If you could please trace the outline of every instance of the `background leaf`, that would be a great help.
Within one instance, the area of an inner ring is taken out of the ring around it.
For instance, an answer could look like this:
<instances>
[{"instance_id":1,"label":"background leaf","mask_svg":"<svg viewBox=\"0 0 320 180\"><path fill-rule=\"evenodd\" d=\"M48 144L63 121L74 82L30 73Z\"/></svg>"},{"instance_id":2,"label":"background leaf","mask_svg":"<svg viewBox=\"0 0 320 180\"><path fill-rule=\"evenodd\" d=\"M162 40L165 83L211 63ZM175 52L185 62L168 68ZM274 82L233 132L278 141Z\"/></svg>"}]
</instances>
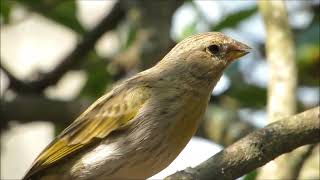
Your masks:
<instances>
[{"instance_id":1,"label":"background leaf","mask_svg":"<svg viewBox=\"0 0 320 180\"><path fill-rule=\"evenodd\" d=\"M221 21L219 23L212 26L211 31L220 31L223 29L228 27L229 28L234 27L241 23L244 20L250 17L254 14L257 13L257 8L255 5L254 7L239 11L235 13L232 13L227 16Z\"/></svg>"},{"instance_id":2,"label":"background leaf","mask_svg":"<svg viewBox=\"0 0 320 180\"><path fill-rule=\"evenodd\" d=\"M10 19L9 18L10 13L12 6L13 2L11 1L5 0L1 0L0 3L0 13L1 19L4 24L8 24Z\"/></svg>"},{"instance_id":3,"label":"background leaf","mask_svg":"<svg viewBox=\"0 0 320 180\"><path fill-rule=\"evenodd\" d=\"M69 1L53 0L44 1L34 0L18 0L20 3L26 6L32 10L58 23L70 28L71 29L80 34L82 34L86 31L84 29L78 20L76 16L76 12L77 10L75 1L67 0Z\"/></svg>"}]
</instances>

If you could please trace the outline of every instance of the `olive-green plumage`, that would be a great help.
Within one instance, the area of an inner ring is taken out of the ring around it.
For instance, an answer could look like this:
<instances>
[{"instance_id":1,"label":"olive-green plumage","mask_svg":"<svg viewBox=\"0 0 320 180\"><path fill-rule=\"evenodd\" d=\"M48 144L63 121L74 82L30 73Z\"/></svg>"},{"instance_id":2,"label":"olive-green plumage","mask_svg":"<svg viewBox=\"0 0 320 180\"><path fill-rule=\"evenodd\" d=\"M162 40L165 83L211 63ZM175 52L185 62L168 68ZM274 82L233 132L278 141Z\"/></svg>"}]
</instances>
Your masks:
<instances>
[{"instance_id":1,"label":"olive-green plumage","mask_svg":"<svg viewBox=\"0 0 320 180\"><path fill-rule=\"evenodd\" d=\"M24 179L145 179L157 173L169 165L181 151L194 134L204 113L212 90L222 74L224 69L235 59L242 56L248 52L249 47L228 37L221 33L211 32L192 36L179 43L154 67L142 72L118 85L111 91L99 99L93 104L56 138L38 157Z\"/></svg>"}]
</instances>

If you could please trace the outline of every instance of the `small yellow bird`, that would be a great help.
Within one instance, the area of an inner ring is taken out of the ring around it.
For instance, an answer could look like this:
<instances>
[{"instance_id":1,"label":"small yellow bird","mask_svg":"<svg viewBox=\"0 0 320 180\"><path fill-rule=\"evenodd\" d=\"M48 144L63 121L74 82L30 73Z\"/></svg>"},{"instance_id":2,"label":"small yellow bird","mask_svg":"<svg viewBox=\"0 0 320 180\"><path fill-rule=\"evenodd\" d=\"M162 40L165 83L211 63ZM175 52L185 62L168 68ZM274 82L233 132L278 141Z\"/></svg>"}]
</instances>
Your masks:
<instances>
[{"instance_id":1,"label":"small yellow bird","mask_svg":"<svg viewBox=\"0 0 320 180\"><path fill-rule=\"evenodd\" d=\"M246 45L218 32L208 32L189 37L179 43L157 64L153 67L140 73L118 85L111 91L97 100L54 140L44 150L36 159L31 168L23 179L60 180L66 180L75 179L80 180L95 179L145 179L157 173L169 165L177 156L186 145L197 129L200 120L204 114L213 88L220 78L225 68L234 60L248 53L250 48Z\"/></svg>"}]
</instances>

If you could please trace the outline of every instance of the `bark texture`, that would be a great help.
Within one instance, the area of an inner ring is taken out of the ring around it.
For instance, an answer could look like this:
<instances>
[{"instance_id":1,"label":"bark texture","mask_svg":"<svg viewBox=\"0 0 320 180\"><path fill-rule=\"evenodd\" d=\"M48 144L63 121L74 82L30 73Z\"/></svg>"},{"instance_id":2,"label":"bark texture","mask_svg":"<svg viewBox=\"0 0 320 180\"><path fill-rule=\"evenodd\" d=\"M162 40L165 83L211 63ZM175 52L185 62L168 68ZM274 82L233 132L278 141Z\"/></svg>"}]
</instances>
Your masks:
<instances>
[{"instance_id":1,"label":"bark texture","mask_svg":"<svg viewBox=\"0 0 320 180\"><path fill-rule=\"evenodd\" d=\"M280 155L291 151L298 147L308 144L316 143L320 141L320 136L319 138L320 131L319 106L294 116L284 118L269 125L262 129L255 131L228 147L194 168L188 168L184 170L167 177L166 180L185 179L193 179L208 180L212 179L227 180L236 179L265 164Z\"/></svg>"}]
</instances>

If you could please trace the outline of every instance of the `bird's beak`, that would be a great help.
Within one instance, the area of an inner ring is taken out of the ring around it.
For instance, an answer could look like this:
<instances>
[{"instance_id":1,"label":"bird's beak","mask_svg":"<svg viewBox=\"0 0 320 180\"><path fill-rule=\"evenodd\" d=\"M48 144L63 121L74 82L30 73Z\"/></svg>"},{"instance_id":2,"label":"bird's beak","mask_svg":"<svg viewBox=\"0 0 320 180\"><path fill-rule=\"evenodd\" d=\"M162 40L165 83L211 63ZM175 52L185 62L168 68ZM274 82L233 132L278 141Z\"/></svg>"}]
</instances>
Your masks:
<instances>
[{"instance_id":1,"label":"bird's beak","mask_svg":"<svg viewBox=\"0 0 320 180\"><path fill-rule=\"evenodd\" d=\"M240 42L235 42L235 43L229 46L228 49L227 60L229 61L233 61L249 53L252 48L245 44Z\"/></svg>"}]
</instances>

